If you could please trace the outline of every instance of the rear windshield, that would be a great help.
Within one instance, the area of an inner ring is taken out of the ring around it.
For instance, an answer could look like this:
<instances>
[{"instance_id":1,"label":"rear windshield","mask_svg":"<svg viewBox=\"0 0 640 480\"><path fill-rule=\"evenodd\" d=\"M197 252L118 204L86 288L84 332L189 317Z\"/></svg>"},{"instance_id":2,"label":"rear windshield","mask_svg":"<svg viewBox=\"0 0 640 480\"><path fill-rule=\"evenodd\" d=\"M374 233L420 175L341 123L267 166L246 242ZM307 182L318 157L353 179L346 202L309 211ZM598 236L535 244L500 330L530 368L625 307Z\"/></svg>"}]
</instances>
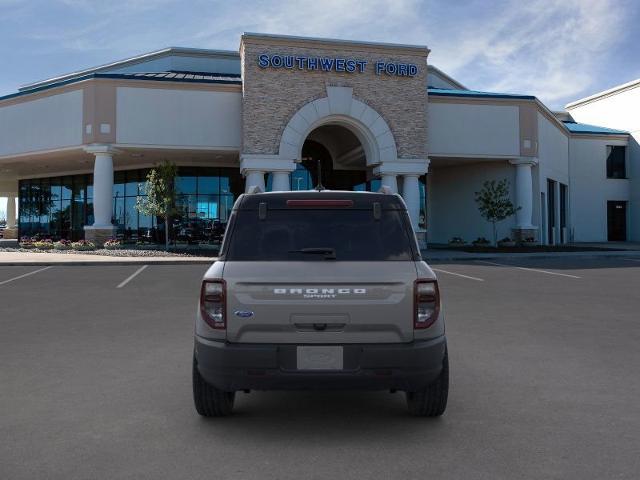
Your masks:
<instances>
[{"instance_id":1,"label":"rear windshield","mask_svg":"<svg viewBox=\"0 0 640 480\"><path fill-rule=\"evenodd\" d=\"M414 239L406 212L399 210L383 210L378 220L374 219L372 210L334 209L317 210L305 209L289 209L285 210L269 210L265 219L260 220L256 210L236 210L232 228L228 231L231 236L224 242L223 255L225 260L252 261L404 261L413 259L412 243Z\"/></svg>"}]
</instances>

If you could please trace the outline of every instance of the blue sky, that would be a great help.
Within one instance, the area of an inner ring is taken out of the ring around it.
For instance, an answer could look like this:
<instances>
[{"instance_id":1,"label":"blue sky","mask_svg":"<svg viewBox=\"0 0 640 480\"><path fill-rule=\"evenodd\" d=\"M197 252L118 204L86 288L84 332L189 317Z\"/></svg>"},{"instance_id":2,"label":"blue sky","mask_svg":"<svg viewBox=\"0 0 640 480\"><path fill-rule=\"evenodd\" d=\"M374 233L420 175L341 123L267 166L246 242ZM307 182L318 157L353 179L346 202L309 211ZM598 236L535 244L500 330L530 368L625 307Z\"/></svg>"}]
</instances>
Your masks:
<instances>
[{"instance_id":1,"label":"blue sky","mask_svg":"<svg viewBox=\"0 0 640 480\"><path fill-rule=\"evenodd\" d=\"M640 42L640 2L629 0L504 0L500 1L334 0L227 1L119 0L0 0L0 94L12 93L19 85L169 46L181 46L237 50L242 31L250 31L406 43L425 44L432 49L429 61L473 89L534 94L552 109L560 108L567 102L609 87L640 77L640 60L637 46Z\"/></svg>"},{"instance_id":2,"label":"blue sky","mask_svg":"<svg viewBox=\"0 0 640 480\"><path fill-rule=\"evenodd\" d=\"M430 61L471 89L534 94L552 109L559 109L567 102L640 77L640 2L632 0L342 0L219 1L209 0L179 1L169 0L0 0L0 95L14 92L19 85L169 46L180 46L237 50L241 33L245 31L419 44L431 47ZM0 218L5 207L4 199L0 199Z\"/></svg>"}]
</instances>

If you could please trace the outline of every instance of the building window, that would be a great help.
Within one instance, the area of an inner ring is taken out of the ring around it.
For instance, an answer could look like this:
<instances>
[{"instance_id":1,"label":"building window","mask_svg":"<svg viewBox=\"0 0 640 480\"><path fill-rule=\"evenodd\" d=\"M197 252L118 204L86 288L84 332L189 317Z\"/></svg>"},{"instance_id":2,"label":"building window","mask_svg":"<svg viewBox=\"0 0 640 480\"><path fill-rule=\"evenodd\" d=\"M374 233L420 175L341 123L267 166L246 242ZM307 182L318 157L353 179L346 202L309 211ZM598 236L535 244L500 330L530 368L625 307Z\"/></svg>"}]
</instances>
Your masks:
<instances>
[{"instance_id":1,"label":"building window","mask_svg":"<svg viewBox=\"0 0 640 480\"><path fill-rule=\"evenodd\" d=\"M176 182L177 198L176 207L178 214L170 226L170 236L176 243L197 244L201 245L208 244L216 245L220 243L232 208L236 198L243 192L243 181L236 169L210 167L206 168L196 167L179 167ZM162 224L162 219L157 218L158 225Z\"/></svg>"},{"instance_id":2,"label":"building window","mask_svg":"<svg viewBox=\"0 0 640 480\"><path fill-rule=\"evenodd\" d=\"M360 183L353 186L352 189L354 191L363 191L378 192L382 185L381 179L377 178L372 178L371 180Z\"/></svg>"},{"instance_id":3,"label":"building window","mask_svg":"<svg viewBox=\"0 0 640 480\"><path fill-rule=\"evenodd\" d=\"M420 202L420 209L418 227L421 230L427 230L427 174L419 176Z\"/></svg>"},{"instance_id":4,"label":"building window","mask_svg":"<svg viewBox=\"0 0 640 480\"><path fill-rule=\"evenodd\" d=\"M568 197L568 186L561 183L560 186L560 199L559 197L560 205L560 242L565 243L568 241L567 236L567 219Z\"/></svg>"},{"instance_id":5,"label":"building window","mask_svg":"<svg viewBox=\"0 0 640 480\"><path fill-rule=\"evenodd\" d=\"M217 245L221 239L232 207L237 197L243 191L243 181L236 168L197 168L179 167L176 180L177 198L176 206L177 214L173 217L169 230L171 240L176 243ZM93 225L93 175L76 175L74 176L21 180L19 188L20 217L19 221L20 235L46 238L75 240L83 238L85 225ZM147 170L115 171L112 202L113 213L112 220L117 238L127 243L163 243L165 226L162 218L144 215L136 210L137 197L144 196Z\"/></svg>"},{"instance_id":6,"label":"building window","mask_svg":"<svg viewBox=\"0 0 640 480\"><path fill-rule=\"evenodd\" d=\"M607 146L607 178L612 179L626 179L626 146Z\"/></svg>"},{"instance_id":7,"label":"building window","mask_svg":"<svg viewBox=\"0 0 640 480\"><path fill-rule=\"evenodd\" d=\"M90 176L84 175L22 180L19 188L20 202L20 214L19 227L21 236L31 236L43 238L78 240L83 237L83 227L87 223L87 215L92 215L92 209L87 204L87 183Z\"/></svg>"},{"instance_id":8,"label":"building window","mask_svg":"<svg viewBox=\"0 0 640 480\"><path fill-rule=\"evenodd\" d=\"M547 234L548 244L555 244L556 242L555 234L556 226L556 181L547 178Z\"/></svg>"},{"instance_id":9,"label":"building window","mask_svg":"<svg viewBox=\"0 0 640 480\"><path fill-rule=\"evenodd\" d=\"M297 191L298 190L309 190L314 188L312 177L309 171L301 163L297 163L296 168L290 175L291 190ZM272 173L268 176L272 177ZM270 190L270 185L267 189Z\"/></svg>"}]
</instances>

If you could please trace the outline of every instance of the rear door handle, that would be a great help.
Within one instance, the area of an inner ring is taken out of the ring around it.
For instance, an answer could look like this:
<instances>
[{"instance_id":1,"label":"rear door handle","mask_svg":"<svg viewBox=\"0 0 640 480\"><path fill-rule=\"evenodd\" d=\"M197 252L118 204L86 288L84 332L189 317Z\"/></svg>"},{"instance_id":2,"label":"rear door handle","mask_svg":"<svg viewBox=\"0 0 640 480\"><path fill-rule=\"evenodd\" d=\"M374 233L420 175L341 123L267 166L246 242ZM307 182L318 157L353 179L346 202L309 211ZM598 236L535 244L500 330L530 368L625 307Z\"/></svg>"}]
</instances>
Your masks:
<instances>
[{"instance_id":1,"label":"rear door handle","mask_svg":"<svg viewBox=\"0 0 640 480\"><path fill-rule=\"evenodd\" d=\"M346 325L345 323L295 323L296 330L301 332L306 331L317 331L321 332L334 331L343 331Z\"/></svg>"}]
</instances>

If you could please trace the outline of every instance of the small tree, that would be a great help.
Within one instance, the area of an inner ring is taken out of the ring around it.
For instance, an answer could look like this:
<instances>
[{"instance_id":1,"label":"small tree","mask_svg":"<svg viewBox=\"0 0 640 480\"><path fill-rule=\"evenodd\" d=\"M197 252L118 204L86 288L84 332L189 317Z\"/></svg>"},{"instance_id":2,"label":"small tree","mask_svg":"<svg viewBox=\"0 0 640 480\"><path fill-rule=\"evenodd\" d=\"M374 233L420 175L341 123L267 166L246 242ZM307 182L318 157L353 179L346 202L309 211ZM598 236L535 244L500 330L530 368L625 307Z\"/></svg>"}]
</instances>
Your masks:
<instances>
[{"instance_id":1,"label":"small tree","mask_svg":"<svg viewBox=\"0 0 640 480\"><path fill-rule=\"evenodd\" d=\"M482 217L492 224L493 230L493 245L497 245L497 231L496 224L515 214L520 207L516 208L510 200L509 195L509 185L508 180L504 179L497 182L494 180L484 182L483 187L479 192L475 192L475 200L478 205L478 208Z\"/></svg>"},{"instance_id":2,"label":"small tree","mask_svg":"<svg viewBox=\"0 0 640 480\"><path fill-rule=\"evenodd\" d=\"M169 161L165 161L148 172L146 179L146 186L143 187L146 197L141 196L137 197L136 209L144 215L160 217L164 219L165 225L165 249L169 250L169 220L175 213L176 194L175 187L175 178L177 175L177 166Z\"/></svg>"}]
</instances>

